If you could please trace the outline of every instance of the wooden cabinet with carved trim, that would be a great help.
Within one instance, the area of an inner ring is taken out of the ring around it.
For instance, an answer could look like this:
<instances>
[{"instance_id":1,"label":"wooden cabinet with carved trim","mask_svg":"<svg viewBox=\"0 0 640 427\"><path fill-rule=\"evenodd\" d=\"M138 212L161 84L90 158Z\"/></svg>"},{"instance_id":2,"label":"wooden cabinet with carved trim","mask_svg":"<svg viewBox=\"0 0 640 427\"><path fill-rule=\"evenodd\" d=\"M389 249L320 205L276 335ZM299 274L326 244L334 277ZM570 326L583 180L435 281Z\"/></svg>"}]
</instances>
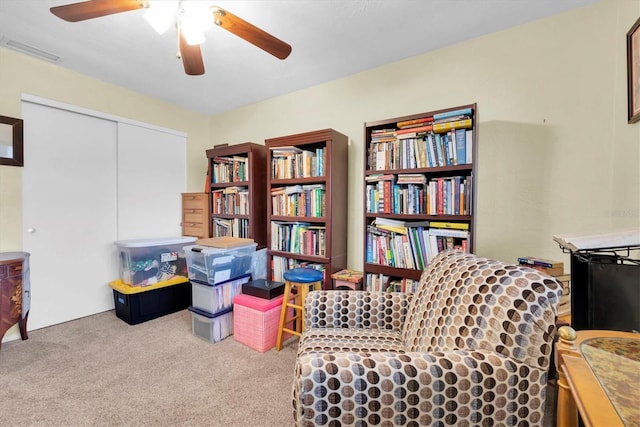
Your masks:
<instances>
[{"instance_id":1,"label":"wooden cabinet with carved trim","mask_svg":"<svg viewBox=\"0 0 640 427\"><path fill-rule=\"evenodd\" d=\"M29 254L25 252L8 252L6 253L0 253L0 343L6 332L17 323L23 340L28 339L26 326L30 303L30 292L28 262Z\"/></svg>"}]
</instances>

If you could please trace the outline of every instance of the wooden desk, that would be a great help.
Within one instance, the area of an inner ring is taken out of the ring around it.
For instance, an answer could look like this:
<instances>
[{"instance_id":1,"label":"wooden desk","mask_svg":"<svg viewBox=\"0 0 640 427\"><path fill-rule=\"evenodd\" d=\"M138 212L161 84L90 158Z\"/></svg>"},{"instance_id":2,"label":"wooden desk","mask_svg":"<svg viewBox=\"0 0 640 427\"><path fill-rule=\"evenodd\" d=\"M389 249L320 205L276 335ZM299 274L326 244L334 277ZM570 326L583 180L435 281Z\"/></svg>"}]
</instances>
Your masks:
<instances>
[{"instance_id":1,"label":"wooden desk","mask_svg":"<svg viewBox=\"0 0 640 427\"><path fill-rule=\"evenodd\" d=\"M559 329L559 339L556 345L555 360L559 376L558 382L557 423L559 427L578 426L578 412L586 427L640 426L640 334L614 331L575 331L566 325Z\"/></svg>"}]
</instances>

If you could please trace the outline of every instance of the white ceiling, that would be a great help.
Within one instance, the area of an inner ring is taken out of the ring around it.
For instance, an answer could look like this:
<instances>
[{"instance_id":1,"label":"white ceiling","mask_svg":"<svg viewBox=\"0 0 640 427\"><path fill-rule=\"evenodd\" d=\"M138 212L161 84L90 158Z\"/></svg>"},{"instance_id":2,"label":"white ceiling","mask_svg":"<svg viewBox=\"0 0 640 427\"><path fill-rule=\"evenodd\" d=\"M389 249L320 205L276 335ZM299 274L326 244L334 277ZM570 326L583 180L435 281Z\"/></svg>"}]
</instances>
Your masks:
<instances>
[{"instance_id":1,"label":"white ceiling","mask_svg":"<svg viewBox=\"0 0 640 427\"><path fill-rule=\"evenodd\" d=\"M201 47L206 71L203 76L186 76L181 61L175 57L177 45L175 32L168 31L160 37L143 18L143 9L75 23L63 21L50 13L48 8L74 2L61 0L0 0L0 47L16 42L59 56L58 65L109 82L209 115L218 113L349 75L476 37L586 5L596 0L265 0L204 2L222 7L290 44L293 48L290 56L282 61L266 53L223 29L215 27L206 34L207 41Z\"/></svg>"}]
</instances>

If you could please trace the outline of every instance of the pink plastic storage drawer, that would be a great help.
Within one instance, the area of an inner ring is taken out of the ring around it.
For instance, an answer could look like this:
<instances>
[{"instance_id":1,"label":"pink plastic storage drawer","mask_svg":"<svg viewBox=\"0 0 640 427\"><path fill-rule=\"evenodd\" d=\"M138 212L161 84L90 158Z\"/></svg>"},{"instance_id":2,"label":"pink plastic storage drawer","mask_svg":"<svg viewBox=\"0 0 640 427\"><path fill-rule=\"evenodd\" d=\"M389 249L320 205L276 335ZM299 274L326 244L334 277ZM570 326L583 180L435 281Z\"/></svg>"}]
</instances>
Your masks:
<instances>
[{"instance_id":1,"label":"pink plastic storage drawer","mask_svg":"<svg viewBox=\"0 0 640 427\"><path fill-rule=\"evenodd\" d=\"M235 296L233 304L234 339L262 353L267 351L275 346L278 332L279 320L283 297L283 295L270 300L243 294ZM283 341L288 338L291 334L284 334Z\"/></svg>"}]
</instances>

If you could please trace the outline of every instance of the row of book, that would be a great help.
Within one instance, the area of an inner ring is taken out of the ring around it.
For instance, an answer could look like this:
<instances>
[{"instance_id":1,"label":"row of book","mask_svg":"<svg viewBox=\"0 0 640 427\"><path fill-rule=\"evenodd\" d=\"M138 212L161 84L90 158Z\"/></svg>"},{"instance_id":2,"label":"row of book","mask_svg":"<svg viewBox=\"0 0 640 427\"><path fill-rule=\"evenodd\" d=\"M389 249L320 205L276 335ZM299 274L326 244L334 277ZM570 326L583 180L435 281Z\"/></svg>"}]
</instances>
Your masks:
<instances>
[{"instance_id":1,"label":"row of book","mask_svg":"<svg viewBox=\"0 0 640 427\"><path fill-rule=\"evenodd\" d=\"M325 184L311 184L309 185L299 185L273 188L271 192L272 202L272 215L308 217L321 217L325 216Z\"/></svg>"},{"instance_id":2,"label":"row of book","mask_svg":"<svg viewBox=\"0 0 640 427\"><path fill-rule=\"evenodd\" d=\"M228 187L226 188L212 191L212 214L230 214L249 215L249 195L248 188L244 187Z\"/></svg>"},{"instance_id":3,"label":"row of book","mask_svg":"<svg viewBox=\"0 0 640 427\"><path fill-rule=\"evenodd\" d=\"M408 137L398 138L389 141L374 139L372 134L372 142L369 149L368 166L369 170L388 170L414 168L426 168L468 164L472 164L472 142L473 134L471 129L458 129L442 134L435 134L431 132Z\"/></svg>"},{"instance_id":4,"label":"row of book","mask_svg":"<svg viewBox=\"0 0 640 427\"><path fill-rule=\"evenodd\" d=\"M472 118L473 112L471 108L464 108L395 123L397 128L372 129L367 162L369 170L388 170L412 168L423 168L467 164L472 163L473 155L473 143Z\"/></svg>"},{"instance_id":5,"label":"row of book","mask_svg":"<svg viewBox=\"0 0 640 427\"><path fill-rule=\"evenodd\" d=\"M287 179L324 176L325 158L326 152L325 148L321 147L314 150L304 150L298 147L289 146L285 147L271 147L271 177L275 179Z\"/></svg>"},{"instance_id":6,"label":"row of book","mask_svg":"<svg viewBox=\"0 0 640 427\"><path fill-rule=\"evenodd\" d=\"M298 222L291 223L285 222L271 221L271 249L280 251L313 256L325 256L326 252L326 227L322 225L313 225L308 223Z\"/></svg>"},{"instance_id":7,"label":"row of book","mask_svg":"<svg viewBox=\"0 0 640 427\"><path fill-rule=\"evenodd\" d=\"M212 237L230 237L249 238L249 223L248 219L240 218L229 219L215 218L212 225Z\"/></svg>"},{"instance_id":8,"label":"row of book","mask_svg":"<svg viewBox=\"0 0 640 427\"><path fill-rule=\"evenodd\" d=\"M370 263L399 268L423 270L439 252L449 249L458 249L469 252L469 223L444 223L431 221L409 222L385 218L377 218L367 226L366 239L366 262Z\"/></svg>"},{"instance_id":9,"label":"row of book","mask_svg":"<svg viewBox=\"0 0 640 427\"><path fill-rule=\"evenodd\" d=\"M241 182L249 180L249 170L247 166L247 158L239 156L234 156L232 157L217 157L213 159L212 176L211 178L213 183L220 183Z\"/></svg>"},{"instance_id":10,"label":"row of book","mask_svg":"<svg viewBox=\"0 0 640 427\"><path fill-rule=\"evenodd\" d=\"M364 287L366 291L373 292L394 292L415 293L415 292L420 281L407 278L397 279L393 279L386 275L380 274L366 273Z\"/></svg>"},{"instance_id":11,"label":"row of book","mask_svg":"<svg viewBox=\"0 0 640 427\"><path fill-rule=\"evenodd\" d=\"M367 177L365 209L367 213L412 214L443 215L472 215L472 200L473 176L459 176L434 178L425 183L413 183L403 179L403 174L387 174L385 175L371 175ZM426 177L417 173L416 181L421 176L425 182Z\"/></svg>"},{"instance_id":12,"label":"row of book","mask_svg":"<svg viewBox=\"0 0 640 427\"><path fill-rule=\"evenodd\" d=\"M311 268L321 271L325 274L325 280L322 282L326 282L326 277L325 264L316 263L299 260L293 258L277 256L272 256L272 276L270 280L282 282L284 281L284 272L291 269L300 267Z\"/></svg>"}]
</instances>

